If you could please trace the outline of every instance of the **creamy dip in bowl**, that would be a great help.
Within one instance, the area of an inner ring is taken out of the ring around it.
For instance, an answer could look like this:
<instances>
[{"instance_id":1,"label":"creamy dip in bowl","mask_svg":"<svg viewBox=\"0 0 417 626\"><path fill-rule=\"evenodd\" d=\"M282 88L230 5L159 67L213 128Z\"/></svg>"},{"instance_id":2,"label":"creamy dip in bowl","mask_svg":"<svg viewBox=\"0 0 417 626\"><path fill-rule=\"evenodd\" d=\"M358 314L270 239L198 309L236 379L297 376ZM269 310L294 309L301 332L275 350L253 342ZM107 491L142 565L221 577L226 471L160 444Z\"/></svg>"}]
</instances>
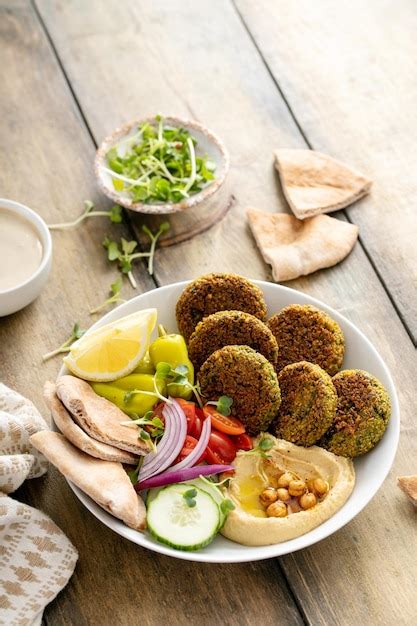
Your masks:
<instances>
[{"instance_id":1,"label":"creamy dip in bowl","mask_svg":"<svg viewBox=\"0 0 417 626\"><path fill-rule=\"evenodd\" d=\"M37 297L45 284L50 271L52 254L52 242L48 227L39 215L24 205L10 200L0 199L0 316L4 316L15 312L26 306Z\"/></svg>"}]
</instances>

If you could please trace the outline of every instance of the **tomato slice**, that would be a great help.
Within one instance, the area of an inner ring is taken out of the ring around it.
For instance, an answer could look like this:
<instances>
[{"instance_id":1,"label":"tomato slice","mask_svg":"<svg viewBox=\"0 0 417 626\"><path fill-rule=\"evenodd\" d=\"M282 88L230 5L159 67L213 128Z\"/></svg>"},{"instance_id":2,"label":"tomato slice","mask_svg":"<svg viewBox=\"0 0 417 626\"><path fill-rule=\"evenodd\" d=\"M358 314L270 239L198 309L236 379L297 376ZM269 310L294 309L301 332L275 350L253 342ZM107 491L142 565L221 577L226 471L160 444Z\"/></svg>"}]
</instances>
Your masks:
<instances>
[{"instance_id":1,"label":"tomato slice","mask_svg":"<svg viewBox=\"0 0 417 626\"><path fill-rule=\"evenodd\" d=\"M198 407L195 407L195 418L194 422L193 427L189 433L191 435L199 439L201 434L203 424L205 417L202 410Z\"/></svg>"},{"instance_id":2,"label":"tomato slice","mask_svg":"<svg viewBox=\"0 0 417 626\"><path fill-rule=\"evenodd\" d=\"M248 451L252 449L253 447L253 443L252 439L248 434L244 433L234 437L234 442L237 449L240 450Z\"/></svg>"},{"instance_id":3,"label":"tomato slice","mask_svg":"<svg viewBox=\"0 0 417 626\"><path fill-rule=\"evenodd\" d=\"M220 413L216 409L213 405L204 405L203 410L204 414L211 417L213 427L215 427L219 431L231 435L239 435L245 433L245 427L237 418L230 416L225 416Z\"/></svg>"},{"instance_id":4,"label":"tomato slice","mask_svg":"<svg viewBox=\"0 0 417 626\"><path fill-rule=\"evenodd\" d=\"M210 463L216 463L229 464L235 459L236 453L236 446L231 438L225 434L213 429L210 435L209 442L206 452L206 460Z\"/></svg>"},{"instance_id":5,"label":"tomato slice","mask_svg":"<svg viewBox=\"0 0 417 626\"><path fill-rule=\"evenodd\" d=\"M196 446L198 444L198 440L192 436L187 435L183 447L174 463L180 462L186 458ZM200 458L196 463L196 464L204 458L205 453L204 451Z\"/></svg>"},{"instance_id":6,"label":"tomato slice","mask_svg":"<svg viewBox=\"0 0 417 626\"><path fill-rule=\"evenodd\" d=\"M186 416L187 422L187 435L193 435L194 426L195 422L196 414L196 406L193 402L187 401L181 398L176 398L176 400L180 405L184 412Z\"/></svg>"}]
</instances>

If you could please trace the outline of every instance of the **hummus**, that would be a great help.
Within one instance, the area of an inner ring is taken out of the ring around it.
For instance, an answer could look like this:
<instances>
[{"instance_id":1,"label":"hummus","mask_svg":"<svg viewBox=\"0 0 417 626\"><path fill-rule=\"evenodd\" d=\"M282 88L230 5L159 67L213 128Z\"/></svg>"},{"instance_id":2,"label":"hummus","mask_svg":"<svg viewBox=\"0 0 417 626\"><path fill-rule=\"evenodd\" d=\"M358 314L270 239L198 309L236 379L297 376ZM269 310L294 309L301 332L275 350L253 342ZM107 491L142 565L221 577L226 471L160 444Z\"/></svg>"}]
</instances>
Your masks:
<instances>
[{"instance_id":1,"label":"hummus","mask_svg":"<svg viewBox=\"0 0 417 626\"><path fill-rule=\"evenodd\" d=\"M293 444L281 439L275 439L275 446L267 452L269 459L264 459L258 454L238 453L234 463L236 469L227 489L227 495L234 503L236 508L229 513L226 523L221 532L226 537L238 543L251 546L276 544L303 535L319 525L336 513L344 504L352 492L356 480L352 460L334 454L316 446L305 448ZM298 507L288 507L288 515L284 517L268 517L259 496L266 488L271 486L283 472L290 472L298 478L307 482L321 479L328 483L329 491L324 497L319 499L316 505L306 511Z\"/></svg>"}]
</instances>

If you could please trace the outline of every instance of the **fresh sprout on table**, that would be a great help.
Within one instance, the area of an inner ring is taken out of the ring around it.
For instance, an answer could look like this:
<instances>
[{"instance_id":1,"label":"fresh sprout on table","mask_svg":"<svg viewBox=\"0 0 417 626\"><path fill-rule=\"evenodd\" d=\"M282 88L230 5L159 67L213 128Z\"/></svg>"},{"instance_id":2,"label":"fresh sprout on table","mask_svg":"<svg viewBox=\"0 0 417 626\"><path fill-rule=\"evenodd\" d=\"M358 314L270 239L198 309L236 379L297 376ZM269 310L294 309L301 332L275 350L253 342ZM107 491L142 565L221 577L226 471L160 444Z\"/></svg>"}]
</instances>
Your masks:
<instances>
[{"instance_id":1,"label":"fresh sprout on table","mask_svg":"<svg viewBox=\"0 0 417 626\"><path fill-rule=\"evenodd\" d=\"M102 244L106 248L108 260L111 262L117 261L119 271L123 274L127 275L133 288L138 288L132 272L132 262L139 258L148 258L148 271L151 276L153 273L153 261L157 242L160 236L169 230L169 222L163 222L156 233L157 234L153 234L146 225L142 227L143 232L151 239L151 245L149 251L145 252L134 252L138 244L135 240L128 241L122 237L120 243L118 243L106 237Z\"/></svg>"},{"instance_id":2,"label":"fresh sprout on table","mask_svg":"<svg viewBox=\"0 0 417 626\"><path fill-rule=\"evenodd\" d=\"M114 283L111 284L109 292L111 296L105 300L101 305L90 310L90 315L94 314L99 312L111 304L126 302L126 300L120 297L120 294L122 286L122 278L123 277L119 276Z\"/></svg>"},{"instance_id":3,"label":"fresh sprout on table","mask_svg":"<svg viewBox=\"0 0 417 626\"><path fill-rule=\"evenodd\" d=\"M86 329L81 329L79 324L80 323L76 322L73 327L70 337L60 346L54 350L44 354L42 357L42 360L45 361L59 354L69 352L73 343L84 335Z\"/></svg>"},{"instance_id":4,"label":"fresh sprout on table","mask_svg":"<svg viewBox=\"0 0 417 626\"><path fill-rule=\"evenodd\" d=\"M49 230L64 230L76 227L84 221L85 219L93 217L108 217L112 223L121 223L123 220L122 207L118 205L114 205L109 211L94 211L94 203L89 200L84 200L85 209L81 215L73 221L53 224L48 225Z\"/></svg>"}]
</instances>

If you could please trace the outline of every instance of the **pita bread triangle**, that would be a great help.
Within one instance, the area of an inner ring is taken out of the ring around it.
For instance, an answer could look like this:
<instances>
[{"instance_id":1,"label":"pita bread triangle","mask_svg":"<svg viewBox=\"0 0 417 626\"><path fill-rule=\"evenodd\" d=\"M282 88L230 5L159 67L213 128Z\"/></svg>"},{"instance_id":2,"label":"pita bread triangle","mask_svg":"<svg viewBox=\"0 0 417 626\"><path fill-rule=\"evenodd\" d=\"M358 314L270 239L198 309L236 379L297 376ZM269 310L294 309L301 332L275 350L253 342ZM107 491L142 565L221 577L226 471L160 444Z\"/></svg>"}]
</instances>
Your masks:
<instances>
[{"instance_id":1,"label":"pita bread triangle","mask_svg":"<svg viewBox=\"0 0 417 626\"><path fill-rule=\"evenodd\" d=\"M137 465L139 457L128 451L122 450L96 440L91 437L79 426L74 421L59 399L56 394L56 388L54 384L50 382L46 382L44 386L44 397L50 409L54 423L64 436L75 446L91 456L104 460L115 461L132 465Z\"/></svg>"},{"instance_id":2,"label":"pita bread triangle","mask_svg":"<svg viewBox=\"0 0 417 626\"><path fill-rule=\"evenodd\" d=\"M417 507L417 475L398 477L398 485L402 490L409 498L412 503Z\"/></svg>"},{"instance_id":3,"label":"pita bread triangle","mask_svg":"<svg viewBox=\"0 0 417 626\"><path fill-rule=\"evenodd\" d=\"M70 375L64 375L59 378L56 384L56 393L63 404L73 417L74 421L92 438L112 446L140 455L146 454L151 450L150 445L139 437L140 428L136 427L132 428L122 423L129 421L129 417L125 414L113 403L97 394L87 382Z\"/></svg>"},{"instance_id":4,"label":"pita bread triangle","mask_svg":"<svg viewBox=\"0 0 417 626\"><path fill-rule=\"evenodd\" d=\"M352 224L323 215L319 215L305 220L299 220L291 215L275 213L267 213L254 209L248 209L247 214L251 229L264 260L272 266L273 279L277 282L290 280L336 264L345 258L353 248L358 236L358 227Z\"/></svg>"},{"instance_id":5,"label":"pita bread triangle","mask_svg":"<svg viewBox=\"0 0 417 626\"><path fill-rule=\"evenodd\" d=\"M372 181L357 171L341 162L325 154L316 151L305 149L279 149L274 152L275 160L275 166L279 173L284 193L289 204L295 216L299 219L303 219L324 213L327 213L341 209L351 204L369 192Z\"/></svg>"},{"instance_id":6,"label":"pita bread triangle","mask_svg":"<svg viewBox=\"0 0 417 626\"><path fill-rule=\"evenodd\" d=\"M50 431L39 431L30 437L31 443L65 476L108 512L125 522L128 526L138 530L144 529L146 525L146 509L142 500L136 493L127 474L120 463L96 459L74 447L62 434Z\"/></svg>"}]
</instances>

